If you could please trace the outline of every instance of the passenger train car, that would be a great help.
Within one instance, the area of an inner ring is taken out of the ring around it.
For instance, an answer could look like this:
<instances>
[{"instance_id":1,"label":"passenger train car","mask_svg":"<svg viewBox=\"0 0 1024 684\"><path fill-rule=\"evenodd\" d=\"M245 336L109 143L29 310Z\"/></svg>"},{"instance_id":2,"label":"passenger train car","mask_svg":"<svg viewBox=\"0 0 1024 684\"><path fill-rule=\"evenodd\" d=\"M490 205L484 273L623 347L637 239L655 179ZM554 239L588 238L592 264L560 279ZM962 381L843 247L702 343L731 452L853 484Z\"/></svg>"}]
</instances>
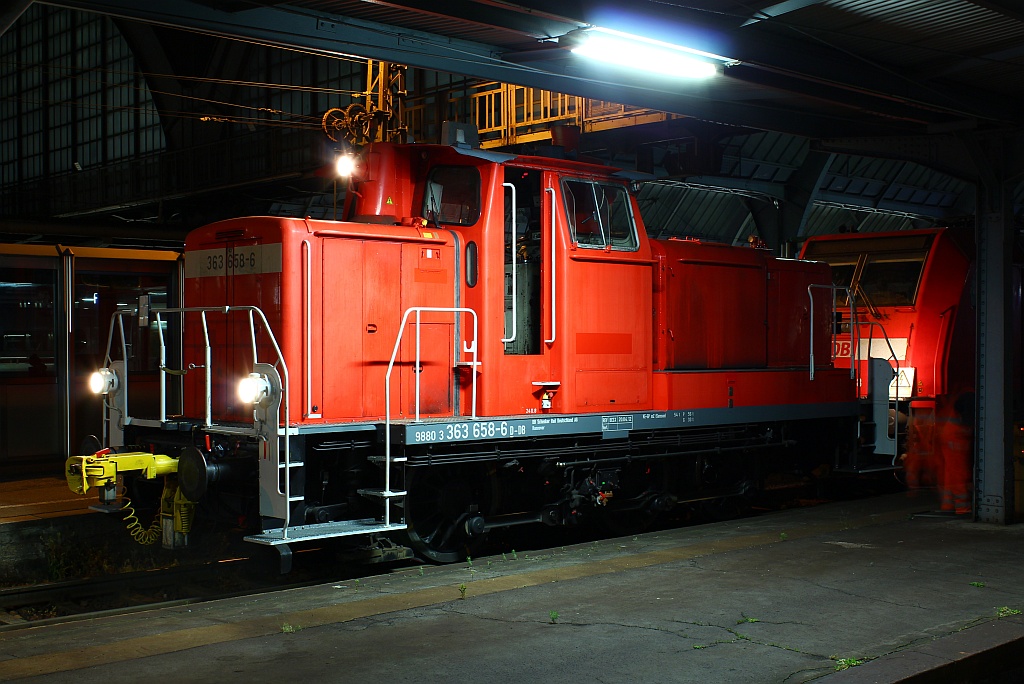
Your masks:
<instances>
[{"instance_id":1,"label":"passenger train car","mask_svg":"<svg viewBox=\"0 0 1024 684\"><path fill-rule=\"evenodd\" d=\"M181 386L181 402L167 401L154 416L138 413L123 368L124 347L115 331L132 329L130 306L118 314L105 364L93 379L109 410L108 449L67 460L67 480L77 492L97 488L105 505L117 507L119 477L127 473L166 480L162 520L165 546L187 545L191 519L222 514L225 527L243 521L252 529L247 540L288 552L289 545L323 538L395 539L435 562L458 560L491 529L529 523L568 525L584 520L651 516L683 503L741 496L782 459L794 468L830 459L845 435L854 434L859 410L852 370L833 363L833 284L828 264L775 258L762 249L647 237L627 173L566 159L498 154L466 146L374 143L365 148L356 165L341 221L264 217L235 218L197 229L186 238L183 307L156 312L158 324L180 319L184 332L181 363L163 374L164 387Z\"/></svg>"},{"instance_id":2,"label":"passenger train car","mask_svg":"<svg viewBox=\"0 0 1024 684\"><path fill-rule=\"evenodd\" d=\"M100 434L102 414L87 386L88 376L102 363L112 312L130 304L137 307L141 295L153 307L179 306L181 252L169 251L27 244L0 244L0 407L0 474L50 472L70 455L79 453L82 441L90 434ZM155 407L158 367L156 333L153 327L129 330L132 355L127 367L142 411Z\"/></svg>"}]
</instances>

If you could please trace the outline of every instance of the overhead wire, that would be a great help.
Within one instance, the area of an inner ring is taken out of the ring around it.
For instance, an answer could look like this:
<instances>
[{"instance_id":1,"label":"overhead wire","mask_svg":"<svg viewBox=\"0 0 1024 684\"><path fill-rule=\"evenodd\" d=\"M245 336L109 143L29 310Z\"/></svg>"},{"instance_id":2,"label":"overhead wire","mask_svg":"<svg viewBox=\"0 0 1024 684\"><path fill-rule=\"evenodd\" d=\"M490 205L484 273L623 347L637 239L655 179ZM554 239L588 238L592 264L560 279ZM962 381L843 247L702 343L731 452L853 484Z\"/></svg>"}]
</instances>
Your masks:
<instances>
[{"instance_id":1,"label":"overhead wire","mask_svg":"<svg viewBox=\"0 0 1024 684\"><path fill-rule=\"evenodd\" d=\"M253 110L258 113L291 117L284 121L269 119L256 116L243 116L218 113L204 113L181 110L159 109L155 106L141 106L102 104L70 100L56 100L48 98L5 97L0 100L54 106L70 106L87 110L133 111L162 116L275 127L316 128L321 127L321 117L294 113L274 108L243 104L182 93L171 92L125 82L120 83L103 80L102 75L145 75L145 72L130 72L122 70L89 68L76 70L86 73L70 77L80 83L103 86L112 91L121 88L231 108ZM355 96L361 95L362 91L299 86L258 82L234 81L227 79L206 79L197 77L197 80L244 87L303 91ZM27 65L0 60L0 64L23 69L33 69L54 68L53 65ZM59 70L72 71L76 69L58 66ZM90 78L90 74L101 74L100 78Z\"/></svg>"}]
</instances>

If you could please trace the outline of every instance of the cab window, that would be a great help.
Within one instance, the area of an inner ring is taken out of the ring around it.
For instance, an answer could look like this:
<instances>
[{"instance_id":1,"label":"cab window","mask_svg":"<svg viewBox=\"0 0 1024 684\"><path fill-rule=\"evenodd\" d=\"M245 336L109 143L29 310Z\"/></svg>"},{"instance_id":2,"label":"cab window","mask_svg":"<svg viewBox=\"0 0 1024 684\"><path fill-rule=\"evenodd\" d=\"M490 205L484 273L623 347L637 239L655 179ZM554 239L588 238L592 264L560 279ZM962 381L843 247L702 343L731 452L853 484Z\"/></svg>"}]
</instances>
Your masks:
<instances>
[{"instance_id":1,"label":"cab window","mask_svg":"<svg viewBox=\"0 0 1024 684\"><path fill-rule=\"evenodd\" d=\"M628 251L636 251L639 245L628 193L624 186L576 179L565 179L562 183L566 211L572 239L579 247Z\"/></svg>"},{"instance_id":2,"label":"cab window","mask_svg":"<svg viewBox=\"0 0 1024 684\"><path fill-rule=\"evenodd\" d=\"M467 226L475 224L479 218L481 209L480 175L476 167L464 166L436 166L431 170L425 188L422 216L432 223L440 223Z\"/></svg>"}]
</instances>

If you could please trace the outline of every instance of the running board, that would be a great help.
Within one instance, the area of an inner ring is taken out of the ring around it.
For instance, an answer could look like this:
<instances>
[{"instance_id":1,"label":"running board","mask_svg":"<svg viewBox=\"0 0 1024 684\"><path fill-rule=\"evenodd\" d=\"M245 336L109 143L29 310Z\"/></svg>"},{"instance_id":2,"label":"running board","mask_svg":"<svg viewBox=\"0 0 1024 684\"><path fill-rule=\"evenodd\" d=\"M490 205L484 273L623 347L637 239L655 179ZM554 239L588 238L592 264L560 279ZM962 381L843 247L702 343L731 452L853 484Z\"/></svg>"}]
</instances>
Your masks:
<instances>
[{"instance_id":1,"label":"running board","mask_svg":"<svg viewBox=\"0 0 1024 684\"><path fill-rule=\"evenodd\" d=\"M385 525L380 521L373 518L304 525L266 530L259 534L247 536L243 539L249 542L271 546L291 543L340 537L398 531L406 529L406 524L397 524Z\"/></svg>"},{"instance_id":2,"label":"running board","mask_svg":"<svg viewBox=\"0 0 1024 684\"><path fill-rule=\"evenodd\" d=\"M869 474L885 472L895 472L904 470L903 465L882 464L884 465L869 465L862 467L838 467L833 469L833 472L841 474Z\"/></svg>"}]
</instances>

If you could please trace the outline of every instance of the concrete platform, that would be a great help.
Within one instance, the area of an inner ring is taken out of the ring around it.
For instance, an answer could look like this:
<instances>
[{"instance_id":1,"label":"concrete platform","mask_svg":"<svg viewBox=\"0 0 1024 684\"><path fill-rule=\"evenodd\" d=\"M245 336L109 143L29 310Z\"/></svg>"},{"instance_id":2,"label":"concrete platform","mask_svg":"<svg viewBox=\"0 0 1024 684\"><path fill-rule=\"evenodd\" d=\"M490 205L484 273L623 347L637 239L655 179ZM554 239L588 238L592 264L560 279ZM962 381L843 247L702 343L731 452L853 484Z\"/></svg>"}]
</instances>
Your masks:
<instances>
[{"instance_id":1,"label":"concrete platform","mask_svg":"<svg viewBox=\"0 0 1024 684\"><path fill-rule=\"evenodd\" d=\"M1024 526L996 527L954 519L917 516L926 503L900 495L782 512L755 518L570 546L542 553L518 552L441 567L429 566L268 595L0 631L0 680L125 683L157 678L167 681L241 681L536 682L540 681L655 682L805 682L824 677L833 682L981 681L1008 666L990 654L1017 654L1024 636ZM969 677L948 677L965 667Z\"/></svg>"},{"instance_id":2,"label":"concrete platform","mask_svg":"<svg viewBox=\"0 0 1024 684\"><path fill-rule=\"evenodd\" d=\"M96 503L96 496L83 496L76 494L70 490L62 473L53 476L9 481L0 481L0 525L44 520L88 513L89 506Z\"/></svg>"}]
</instances>

